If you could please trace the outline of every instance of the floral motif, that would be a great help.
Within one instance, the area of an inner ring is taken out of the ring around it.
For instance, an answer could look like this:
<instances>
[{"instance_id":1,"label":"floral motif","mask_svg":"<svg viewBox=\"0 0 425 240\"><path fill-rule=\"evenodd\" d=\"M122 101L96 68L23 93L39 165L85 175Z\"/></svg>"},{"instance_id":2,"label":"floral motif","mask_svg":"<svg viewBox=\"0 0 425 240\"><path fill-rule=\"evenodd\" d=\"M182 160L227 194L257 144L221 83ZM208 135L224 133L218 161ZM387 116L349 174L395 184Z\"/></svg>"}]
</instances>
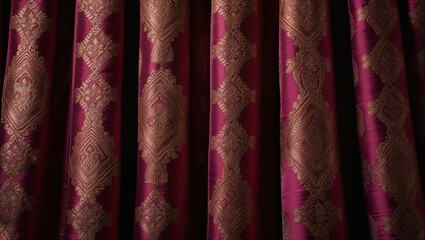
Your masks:
<instances>
[{"instance_id":1,"label":"floral motif","mask_svg":"<svg viewBox=\"0 0 425 240\"><path fill-rule=\"evenodd\" d=\"M374 30L379 37L383 38L389 35L398 19L398 14L397 10L392 5L390 1L384 0L385 1L379 0L370 0L366 6L358 11L358 21L367 21Z\"/></svg>"},{"instance_id":2,"label":"floral motif","mask_svg":"<svg viewBox=\"0 0 425 240\"><path fill-rule=\"evenodd\" d=\"M214 222L218 227L223 239L240 239L239 235L248 223L253 212L253 205L249 199L249 188L246 181L241 180L241 175L233 172L229 172L222 177L217 183L214 188L212 199L209 202L209 212L214 216ZM224 169L223 172L232 171L231 169L228 170Z\"/></svg>"},{"instance_id":3,"label":"floral motif","mask_svg":"<svg viewBox=\"0 0 425 240\"><path fill-rule=\"evenodd\" d=\"M163 230L172 222L176 222L178 217L178 210L173 208L168 204L164 198L157 190L153 190L144 201L141 206L136 209L136 214L135 218L145 232L148 240L154 240L158 239Z\"/></svg>"}]
</instances>

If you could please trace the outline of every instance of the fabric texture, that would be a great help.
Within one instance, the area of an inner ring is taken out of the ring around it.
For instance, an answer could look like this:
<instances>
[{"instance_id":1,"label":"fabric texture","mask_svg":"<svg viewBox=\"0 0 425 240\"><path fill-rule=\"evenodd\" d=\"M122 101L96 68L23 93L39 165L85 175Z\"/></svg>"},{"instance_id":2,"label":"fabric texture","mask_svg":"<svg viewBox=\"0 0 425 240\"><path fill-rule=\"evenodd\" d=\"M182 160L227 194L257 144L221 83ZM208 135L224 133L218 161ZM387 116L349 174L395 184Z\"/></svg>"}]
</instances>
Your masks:
<instances>
[{"instance_id":1,"label":"fabric texture","mask_svg":"<svg viewBox=\"0 0 425 240\"><path fill-rule=\"evenodd\" d=\"M251 0L142 0L138 1L108 0L5 0L0 2L0 69L1 89L0 158L0 239L147 239L220 239L227 240L250 239L407 239L425 239L425 201L424 197L425 153L425 0L273 0L269 1Z\"/></svg>"}]
</instances>

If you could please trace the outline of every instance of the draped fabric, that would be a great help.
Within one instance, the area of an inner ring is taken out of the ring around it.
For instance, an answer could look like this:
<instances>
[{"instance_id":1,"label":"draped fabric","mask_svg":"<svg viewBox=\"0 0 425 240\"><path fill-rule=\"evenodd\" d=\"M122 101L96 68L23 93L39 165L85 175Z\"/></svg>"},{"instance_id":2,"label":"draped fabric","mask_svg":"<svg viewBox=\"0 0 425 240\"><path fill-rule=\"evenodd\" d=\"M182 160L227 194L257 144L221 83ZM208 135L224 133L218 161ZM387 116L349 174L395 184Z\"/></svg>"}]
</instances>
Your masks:
<instances>
[{"instance_id":1,"label":"draped fabric","mask_svg":"<svg viewBox=\"0 0 425 240\"><path fill-rule=\"evenodd\" d=\"M425 153L425 0L273 0L269 1L251 0L149 0L131 1L109 0L2 0L0 4L0 69L1 89L0 157L0 239L147 239L232 239L425 239L425 201L424 197Z\"/></svg>"}]
</instances>

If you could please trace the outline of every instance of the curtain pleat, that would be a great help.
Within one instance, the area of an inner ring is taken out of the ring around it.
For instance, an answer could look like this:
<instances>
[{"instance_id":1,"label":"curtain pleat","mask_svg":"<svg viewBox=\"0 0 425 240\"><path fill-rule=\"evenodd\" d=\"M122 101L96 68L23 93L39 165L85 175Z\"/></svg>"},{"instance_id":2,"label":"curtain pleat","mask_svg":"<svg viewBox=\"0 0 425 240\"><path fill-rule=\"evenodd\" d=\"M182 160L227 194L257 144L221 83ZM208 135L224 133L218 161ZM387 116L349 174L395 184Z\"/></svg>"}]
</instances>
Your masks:
<instances>
[{"instance_id":1,"label":"curtain pleat","mask_svg":"<svg viewBox=\"0 0 425 240\"><path fill-rule=\"evenodd\" d=\"M250 0L145 0L135 1L113 0L2 0L0 4L0 95L0 239L144 239L148 240L177 239L425 239L425 206L422 183L425 175L424 101L425 97L425 0L272 0L268 1Z\"/></svg>"},{"instance_id":2,"label":"curtain pleat","mask_svg":"<svg viewBox=\"0 0 425 240\"><path fill-rule=\"evenodd\" d=\"M282 178L281 182L282 200L282 219L284 239L302 239L306 238L319 239L348 239L348 234L342 184L340 170L340 161L338 149L337 128L335 116L336 111L332 51L332 46L329 9L328 1L281 1L280 8L280 51L281 93L280 97L281 107L281 140Z\"/></svg>"},{"instance_id":3,"label":"curtain pleat","mask_svg":"<svg viewBox=\"0 0 425 240\"><path fill-rule=\"evenodd\" d=\"M190 91L189 51L190 35L190 27L189 23L190 15L188 1L181 0L173 1L158 1L149 0L140 2L140 21L139 82L138 115L138 146L139 151L138 164L138 178L135 220L137 224L135 228L135 238L140 239L159 239L159 237L184 239L188 237L189 187L189 158L190 152L189 143Z\"/></svg>"},{"instance_id":4,"label":"curtain pleat","mask_svg":"<svg viewBox=\"0 0 425 240\"><path fill-rule=\"evenodd\" d=\"M122 71L122 20L123 3L115 0L96 1L86 0L76 1L74 38L73 47L73 70L68 122L68 149L66 153L66 163L67 169L65 173L63 219L65 219L61 231L62 237L68 239L84 239L107 238L114 239L118 237L119 198L120 188L120 126Z\"/></svg>"},{"instance_id":5,"label":"curtain pleat","mask_svg":"<svg viewBox=\"0 0 425 240\"><path fill-rule=\"evenodd\" d=\"M349 1L353 28L352 48L355 79L355 84L358 131L363 167L363 178L368 208L369 223L373 239L421 239L425 236L422 224L424 211L424 204L419 172L409 101L406 72L399 14L396 1L354 1Z\"/></svg>"}]
</instances>

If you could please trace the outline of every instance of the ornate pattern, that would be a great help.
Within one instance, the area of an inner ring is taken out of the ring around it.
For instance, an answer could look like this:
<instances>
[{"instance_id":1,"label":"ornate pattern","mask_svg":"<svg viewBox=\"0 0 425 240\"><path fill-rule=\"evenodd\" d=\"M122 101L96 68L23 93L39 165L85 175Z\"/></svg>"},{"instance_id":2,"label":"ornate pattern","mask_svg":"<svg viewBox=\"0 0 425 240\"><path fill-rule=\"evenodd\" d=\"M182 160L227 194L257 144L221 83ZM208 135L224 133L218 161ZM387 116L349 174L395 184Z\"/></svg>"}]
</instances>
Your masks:
<instances>
[{"instance_id":1,"label":"ornate pattern","mask_svg":"<svg viewBox=\"0 0 425 240\"><path fill-rule=\"evenodd\" d=\"M102 119L104 109L116 99L116 89L110 86L108 82L101 76L101 68L108 60L118 54L118 44L114 43L101 27L105 19L114 12L119 10L119 2L115 0L77 0L77 9L85 15L90 22L92 27L85 37L83 41L76 45L76 57L81 58L90 70L90 74L75 91L74 101L81 106L85 116L84 122L79 132L75 136L69 163L69 173L73 184L80 198L79 202L68 213L68 223L72 225L79 239L95 239L96 233L102 229L110 220L110 215L96 202L96 196L100 194L105 187L111 183L113 177L118 173L118 161L115 155L113 139L104 128Z\"/></svg>"},{"instance_id":2,"label":"ornate pattern","mask_svg":"<svg viewBox=\"0 0 425 240\"><path fill-rule=\"evenodd\" d=\"M211 104L217 104L225 116L226 122L217 135L211 137L210 150L217 151L223 161L222 175L213 188L212 197L209 202L209 213L213 216L213 220L221 234L222 239L239 239L246 226L250 222L250 218L254 211L250 198L250 190L247 182L243 180L240 168L240 162L247 152L255 147L255 137L250 137L238 120L241 113L251 103L255 103L256 92L250 88L239 75L241 69L245 63L256 56L256 45L249 42L240 29L241 22L252 12L256 10L256 0L231 1L219 0L212 0L212 14L217 13L222 16L227 30L221 38L211 49L211 58L219 60L226 72L225 77L218 88L211 93Z\"/></svg>"},{"instance_id":3,"label":"ornate pattern","mask_svg":"<svg viewBox=\"0 0 425 240\"><path fill-rule=\"evenodd\" d=\"M397 8L396 10L389 1L385 0L384 1L380 0L370 0L366 6L358 11L358 21L367 21L368 23L374 30L379 37L383 38L388 36L392 30L394 25L397 22L398 16Z\"/></svg>"},{"instance_id":4,"label":"ornate pattern","mask_svg":"<svg viewBox=\"0 0 425 240\"><path fill-rule=\"evenodd\" d=\"M326 195L326 191L332 187L339 164L336 145L337 141L334 128L335 124L332 112L322 94L326 74L331 71L329 59L323 57L317 49L323 37L326 33L328 18L327 6L323 1L308 0L304 1L281 1L280 10L280 26L294 42L298 50L294 57L286 62L286 73L292 73L299 90L298 100L294 104L293 110L286 121L281 123L283 129L281 143L282 157L297 175L298 179L309 195L301 207L294 210L295 222L303 224L316 239L327 239L337 222L342 220L342 210L334 206Z\"/></svg>"},{"instance_id":5,"label":"ornate pattern","mask_svg":"<svg viewBox=\"0 0 425 240\"><path fill-rule=\"evenodd\" d=\"M304 204L301 208L295 209L294 214L296 223L304 223L315 239L327 239L323 236L328 236L334 227L337 221L342 221L342 210L333 206L332 202L328 199L326 195L322 193L317 193L315 194L311 194L312 196L307 199Z\"/></svg>"},{"instance_id":6,"label":"ornate pattern","mask_svg":"<svg viewBox=\"0 0 425 240\"><path fill-rule=\"evenodd\" d=\"M153 185L153 190L136 210L135 221L139 223L148 240L157 240L169 224L178 220L178 210L172 208L158 188L168 182L167 164L173 159L177 158L183 144L187 137L187 103L182 91L182 86L178 85L176 78L170 69L164 68L164 64L173 61L174 55L171 43L184 29L186 14L186 1L182 0L140 0L141 21L148 38L153 44L150 61L161 64L159 69L153 70L150 74L139 98L138 127L138 139L141 156L146 163L145 182ZM140 71L143 59L140 51Z\"/></svg>"},{"instance_id":7,"label":"ornate pattern","mask_svg":"<svg viewBox=\"0 0 425 240\"><path fill-rule=\"evenodd\" d=\"M180 150L186 135L186 101L182 93L182 87L176 84L176 80L171 71L160 68L159 70L155 70L148 78L139 101L139 127L138 131L139 149L142 153L142 157L146 161L148 168L145 174L145 182L159 185L168 182L168 177L166 165L172 159L177 157L176 152Z\"/></svg>"},{"instance_id":8,"label":"ornate pattern","mask_svg":"<svg viewBox=\"0 0 425 240\"><path fill-rule=\"evenodd\" d=\"M403 59L401 54L395 46L388 40L383 39L378 42L375 46L371 53L363 57L363 67L365 68L372 69L383 81L394 82L397 78L403 68L404 64Z\"/></svg>"},{"instance_id":9,"label":"ornate pattern","mask_svg":"<svg viewBox=\"0 0 425 240\"><path fill-rule=\"evenodd\" d=\"M371 234L371 240L379 240L379 235L378 228L375 222L372 217L368 216L369 225Z\"/></svg>"},{"instance_id":10,"label":"ornate pattern","mask_svg":"<svg viewBox=\"0 0 425 240\"><path fill-rule=\"evenodd\" d=\"M399 50L392 42L387 39L398 19L397 9L393 7L390 1L371 0L366 6L358 11L360 20L366 20L380 38L370 54L363 57L363 67L368 68L378 75L384 86L379 95L373 102L369 103L368 110L369 115L375 116L386 126L386 136L385 141L381 142L377 150L377 165L368 167L373 182L382 188L398 204L390 218L384 219L384 229L392 233L400 239L423 239L425 234L422 216L417 211L414 204L420 185L416 154L404 130L404 126L409 113L408 100L396 86L396 81L404 67L404 61Z\"/></svg>"},{"instance_id":11,"label":"ornate pattern","mask_svg":"<svg viewBox=\"0 0 425 240\"><path fill-rule=\"evenodd\" d=\"M285 30L288 36L292 38L297 46L305 46L318 45L323 36L326 34L326 23L328 20L326 5L321 1L307 0L302 2L294 1L280 1L280 12L286 14L280 14L280 27Z\"/></svg>"},{"instance_id":12,"label":"ornate pattern","mask_svg":"<svg viewBox=\"0 0 425 240\"><path fill-rule=\"evenodd\" d=\"M219 230L222 234L222 239L240 239L239 234L241 234L245 227L249 223L250 218L253 213L253 206L249 198L249 187L247 182L242 180L239 172L233 172L234 167L224 168L223 179L219 179L214 188L212 197L209 203L209 211L214 217L214 223L217 224Z\"/></svg>"},{"instance_id":13,"label":"ornate pattern","mask_svg":"<svg viewBox=\"0 0 425 240\"><path fill-rule=\"evenodd\" d=\"M110 218L111 216L104 211L101 205L100 205L92 198L87 199L83 198L68 214L68 223L72 225L76 231L79 239L95 239L95 234L104 227L104 225L110 222Z\"/></svg>"},{"instance_id":14,"label":"ornate pattern","mask_svg":"<svg viewBox=\"0 0 425 240\"><path fill-rule=\"evenodd\" d=\"M172 209L170 205L166 201L162 195L156 190L153 190L145 200L140 207L136 208L136 221L139 222L142 228L145 232L147 236L147 239L152 240L158 239L162 231L166 228L169 223L173 222L177 222L177 216L178 212L177 209Z\"/></svg>"},{"instance_id":15,"label":"ornate pattern","mask_svg":"<svg viewBox=\"0 0 425 240\"><path fill-rule=\"evenodd\" d=\"M179 32L182 32L184 27L185 13L184 0L165 0L161 1L155 0L144 0L140 2L141 23L144 25L144 29L149 39L153 44L153 49L151 55L151 61L156 62L162 65L173 60L174 53L171 44L172 41L178 36Z\"/></svg>"},{"instance_id":16,"label":"ornate pattern","mask_svg":"<svg viewBox=\"0 0 425 240\"><path fill-rule=\"evenodd\" d=\"M11 19L11 29L17 30L20 40L16 54L11 61L4 80L1 120L7 133L10 137L7 142L3 144L0 150L0 166L6 175L6 179L0 188L0 239L18 239L19 235L14 226L21 213L31 209L31 199L20 184L17 176L23 172L32 164L36 163L39 155L37 150L31 146L31 141L26 138L32 135L42 123L47 108L46 104L48 95L48 82L45 70L46 68L43 58L39 54L37 42L43 33L49 29L49 21L46 15L34 0L29 0Z\"/></svg>"}]
</instances>

